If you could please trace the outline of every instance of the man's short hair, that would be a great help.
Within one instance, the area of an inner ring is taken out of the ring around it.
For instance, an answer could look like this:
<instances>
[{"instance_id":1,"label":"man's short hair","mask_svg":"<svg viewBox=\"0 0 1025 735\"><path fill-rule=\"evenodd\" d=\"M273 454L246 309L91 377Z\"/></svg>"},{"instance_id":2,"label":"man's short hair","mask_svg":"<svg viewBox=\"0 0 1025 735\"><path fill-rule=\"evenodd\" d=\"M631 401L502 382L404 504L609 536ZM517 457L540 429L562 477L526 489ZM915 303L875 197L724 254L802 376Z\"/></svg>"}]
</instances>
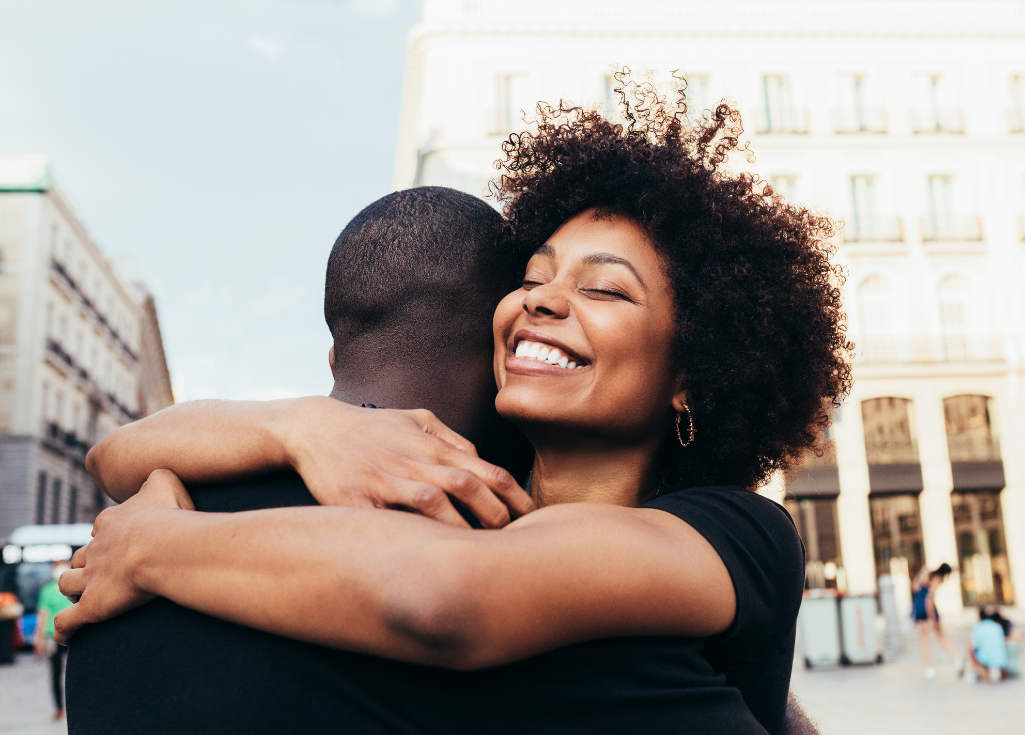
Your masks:
<instances>
[{"instance_id":1,"label":"man's short hair","mask_svg":"<svg viewBox=\"0 0 1025 735\"><path fill-rule=\"evenodd\" d=\"M389 334L403 341L427 340L438 335L473 335L473 341L479 341L482 333L490 337L490 322L497 302L514 287L517 276L499 250L501 216L481 199L446 187L419 187L389 194L366 207L349 222L336 241L329 258L326 278L324 314L337 348L367 334Z\"/></svg>"}]
</instances>

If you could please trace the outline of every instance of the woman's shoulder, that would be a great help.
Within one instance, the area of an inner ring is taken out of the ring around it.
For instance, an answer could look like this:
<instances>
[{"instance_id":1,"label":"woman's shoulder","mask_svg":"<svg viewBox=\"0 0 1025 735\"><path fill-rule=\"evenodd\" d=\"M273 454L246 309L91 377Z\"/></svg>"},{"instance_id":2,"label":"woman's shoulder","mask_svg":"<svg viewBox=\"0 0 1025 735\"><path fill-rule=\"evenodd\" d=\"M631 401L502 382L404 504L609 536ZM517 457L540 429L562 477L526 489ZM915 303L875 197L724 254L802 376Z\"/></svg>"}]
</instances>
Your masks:
<instances>
[{"instance_id":1,"label":"woman's shoulder","mask_svg":"<svg viewBox=\"0 0 1025 735\"><path fill-rule=\"evenodd\" d=\"M782 505L753 491L733 485L689 487L680 485L669 487L643 506L657 508L681 517L696 514L711 514L718 519L717 525L728 522L740 522L744 528L763 527L799 543L800 539L792 518Z\"/></svg>"},{"instance_id":2,"label":"woman's shoulder","mask_svg":"<svg viewBox=\"0 0 1025 735\"><path fill-rule=\"evenodd\" d=\"M747 607L750 602L758 611L755 615L743 614L748 621L777 617L780 625L789 625L796 616L804 586L805 570L804 546L790 515L781 505L752 491L735 486L671 487L669 493L662 492L643 507L659 509L677 516L704 536L715 549L726 566L733 580L739 607Z\"/></svg>"}]
</instances>

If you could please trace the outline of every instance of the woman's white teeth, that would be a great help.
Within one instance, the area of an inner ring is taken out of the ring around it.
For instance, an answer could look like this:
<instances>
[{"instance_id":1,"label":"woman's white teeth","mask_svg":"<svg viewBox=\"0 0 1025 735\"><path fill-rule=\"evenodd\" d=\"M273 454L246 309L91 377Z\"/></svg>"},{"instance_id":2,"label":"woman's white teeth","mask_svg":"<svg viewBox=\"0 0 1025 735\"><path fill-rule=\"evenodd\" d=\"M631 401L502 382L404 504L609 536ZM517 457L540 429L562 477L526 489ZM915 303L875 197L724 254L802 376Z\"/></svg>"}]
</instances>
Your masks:
<instances>
[{"instance_id":1,"label":"woman's white teeth","mask_svg":"<svg viewBox=\"0 0 1025 735\"><path fill-rule=\"evenodd\" d=\"M572 361L557 348L553 348L540 343L523 340L517 346L515 352L516 357L538 360L567 369L575 369L577 365L576 361Z\"/></svg>"}]
</instances>

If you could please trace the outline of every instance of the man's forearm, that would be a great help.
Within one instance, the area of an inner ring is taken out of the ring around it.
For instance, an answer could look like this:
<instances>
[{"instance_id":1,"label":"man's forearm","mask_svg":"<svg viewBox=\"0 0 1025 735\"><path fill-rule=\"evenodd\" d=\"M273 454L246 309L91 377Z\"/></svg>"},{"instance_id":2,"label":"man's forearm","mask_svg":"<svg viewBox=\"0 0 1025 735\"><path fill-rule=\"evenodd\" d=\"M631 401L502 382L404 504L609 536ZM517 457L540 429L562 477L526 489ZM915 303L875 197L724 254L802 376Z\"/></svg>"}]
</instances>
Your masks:
<instances>
[{"instance_id":1,"label":"man's forearm","mask_svg":"<svg viewBox=\"0 0 1025 735\"><path fill-rule=\"evenodd\" d=\"M154 469L170 469L185 482L228 480L281 468L286 465L283 447L275 432L275 425L281 420L289 401L196 401L170 407L151 416L120 428L91 449L86 458L87 468L100 487L112 498L121 502L135 493Z\"/></svg>"}]
</instances>

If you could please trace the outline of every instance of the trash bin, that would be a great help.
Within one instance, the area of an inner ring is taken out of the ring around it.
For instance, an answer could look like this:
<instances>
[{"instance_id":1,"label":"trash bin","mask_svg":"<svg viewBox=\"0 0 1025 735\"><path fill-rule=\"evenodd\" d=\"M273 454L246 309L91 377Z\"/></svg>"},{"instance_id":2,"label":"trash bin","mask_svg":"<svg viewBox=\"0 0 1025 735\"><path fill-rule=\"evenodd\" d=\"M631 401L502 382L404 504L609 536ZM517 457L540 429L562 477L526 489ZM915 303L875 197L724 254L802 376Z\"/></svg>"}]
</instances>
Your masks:
<instances>
[{"instance_id":1,"label":"trash bin","mask_svg":"<svg viewBox=\"0 0 1025 735\"><path fill-rule=\"evenodd\" d=\"M811 595L803 599L798 618L798 626L806 668L817 666L838 665L841 660L840 628L837 611L837 599L833 596Z\"/></svg>"},{"instance_id":2,"label":"trash bin","mask_svg":"<svg viewBox=\"0 0 1025 735\"><path fill-rule=\"evenodd\" d=\"M839 600L839 611L842 647L841 663L845 665L854 664L873 664L882 662L876 631L875 621L877 605L875 595L854 595L844 597Z\"/></svg>"}]
</instances>

